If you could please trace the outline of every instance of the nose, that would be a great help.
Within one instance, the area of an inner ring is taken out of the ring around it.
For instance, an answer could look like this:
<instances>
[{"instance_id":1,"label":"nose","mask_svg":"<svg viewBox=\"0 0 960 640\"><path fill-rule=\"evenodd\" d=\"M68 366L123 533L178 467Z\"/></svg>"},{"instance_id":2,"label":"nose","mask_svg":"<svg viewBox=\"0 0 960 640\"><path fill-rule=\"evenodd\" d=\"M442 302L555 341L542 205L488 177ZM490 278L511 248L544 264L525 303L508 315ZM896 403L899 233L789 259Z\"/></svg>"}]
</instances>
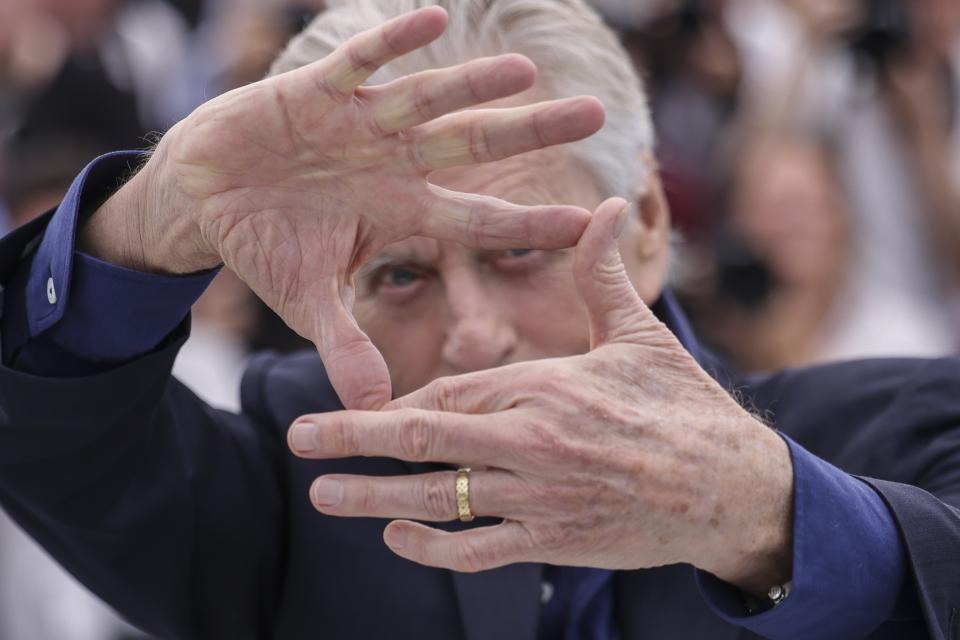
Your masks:
<instances>
[{"instance_id":1,"label":"nose","mask_svg":"<svg viewBox=\"0 0 960 640\"><path fill-rule=\"evenodd\" d=\"M445 362L457 372L468 372L491 368L504 364L517 346L517 335L496 295L496 291L472 274L463 274L446 282L446 291L450 315L442 354Z\"/></svg>"}]
</instances>

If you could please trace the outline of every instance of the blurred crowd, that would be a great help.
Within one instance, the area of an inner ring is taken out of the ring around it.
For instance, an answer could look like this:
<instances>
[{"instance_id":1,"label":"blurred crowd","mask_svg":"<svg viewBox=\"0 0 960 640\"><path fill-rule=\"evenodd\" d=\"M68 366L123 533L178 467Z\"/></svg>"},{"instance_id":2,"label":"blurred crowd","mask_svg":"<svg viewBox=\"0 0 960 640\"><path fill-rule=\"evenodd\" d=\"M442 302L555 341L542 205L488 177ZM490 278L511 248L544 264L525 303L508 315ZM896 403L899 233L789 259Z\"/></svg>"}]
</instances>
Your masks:
<instances>
[{"instance_id":1,"label":"blurred crowd","mask_svg":"<svg viewBox=\"0 0 960 640\"><path fill-rule=\"evenodd\" d=\"M960 4L958 0L591 0L621 36L647 83L658 135L658 157L677 232L671 282L707 343L744 371L762 371L851 357L952 355L960 346ZM168 127L212 96L262 77L276 53L322 6L322 0L1 0L0 5L0 231L25 223L57 203L74 177L94 157L110 150L146 148ZM115 640L140 637L53 565L7 521L0 519L0 640ZM193 334L176 365L176 374L216 407L239 409L239 375L249 353L262 347L286 351L307 346L258 302L238 279L224 271L195 308Z\"/></svg>"},{"instance_id":2,"label":"blurred crowd","mask_svg":"<svg viewBox=\"0 0 960 640\"><path fill-rule=\"evenodd\" d=\"M148 148L157 136L205 100L262 77L278 51L323 4L313 0L0 0L0 231L25 223L59 202L75 176L93 157L112 150ZM142 637L47 559L43 552L0 513L0 640L122 640ZM222 272L196 307L193 334L176 365L176 374L213 405L230 410L239 410L239 383L247 354L256 349L291 350L305 346L229 272Z\"/></svg>"},{"instance_id":3,"label":"blurred crowd","mask_svg":"<svg viewBox=\"0 0 960 640\"><path fill-rule=\"evenodd\" d=\"M598 0L622 27L624 40L647 77L659 139L658 153L677 227L682 233L673 280L704 339L744 370L769 370L836 359L897 355L937 356L956 352L960 342L960 18L957 0L682 0L645 3Z\"/></svg>"}]
</instances>

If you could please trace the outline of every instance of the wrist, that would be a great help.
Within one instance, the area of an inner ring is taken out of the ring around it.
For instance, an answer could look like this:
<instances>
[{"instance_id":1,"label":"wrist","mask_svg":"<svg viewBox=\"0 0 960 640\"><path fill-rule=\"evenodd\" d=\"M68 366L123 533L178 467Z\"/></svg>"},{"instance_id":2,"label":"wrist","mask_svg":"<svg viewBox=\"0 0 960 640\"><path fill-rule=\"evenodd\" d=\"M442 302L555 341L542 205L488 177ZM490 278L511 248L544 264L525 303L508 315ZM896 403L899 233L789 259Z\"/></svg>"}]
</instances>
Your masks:
<instances>
[{"instance_id":1,"label":"wrist","mask_svg":"<svg viewBox=\"0 0 960 640\"><path fill-rule=\"evenodd\" d=\"M220 263L219 255L205 245L196 216L197 206L177 188L168 171L166 145L162 142L145 166L100 206L79 230L78 250L115 265L145 272L177 275L201 271L215 267Z\"/></svg>"},{"instance_id":2,"label":"wrist","mask_svg":"<svg viewBox=\"0 0 960 640\"><path fill-rule=\"evenodd\" d=\"M725 519L715 546L705 560L695 565L747 593L764 599L772 587L788 582L792 576L793 548L793 467L788 446L775 432L751 418L754 424L755 436L748 438L751 446L738 457L732 490L728 495L727 509L737 506L736 511Z\"/></svg>"}]
</instances>

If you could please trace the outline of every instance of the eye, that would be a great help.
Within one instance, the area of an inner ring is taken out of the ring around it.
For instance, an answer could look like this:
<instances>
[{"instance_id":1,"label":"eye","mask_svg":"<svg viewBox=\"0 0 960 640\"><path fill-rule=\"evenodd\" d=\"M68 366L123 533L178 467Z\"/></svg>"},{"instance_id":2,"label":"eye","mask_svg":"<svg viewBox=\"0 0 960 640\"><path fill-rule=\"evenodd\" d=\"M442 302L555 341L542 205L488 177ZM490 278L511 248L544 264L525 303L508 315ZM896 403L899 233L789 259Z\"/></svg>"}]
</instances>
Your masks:
<instances>
[{"instance_id":1,"label":"eye","mask_svg":"<svg viewBox=\"0 0 960 640\"><path fill-rule=\"evenodd\" d=\"M394 267L386 267L378 275L376 282L376 288L390 290L400 290L412 287L418 283L423 278L423 274L419 271L410 267L400 266Z\"/></svg>"},{"instance_id":2,"label":"eye","mask_svg":"<svg viewBox=\"0 0 960 640\"><path fill-rule=\"evenodd\" d=\"M542 260L544 253L543 251L523 248L524 249L512 249L503 251L495 255L494 259L494 263L496 267L502 270L510 272L521 272L535 268Z\"/></svg>"},{"instance_id":3,"label":"eye","mask_svg":"<svg viewBox=\"0 0 960 640\"><path fill-rule=\"evenodd\" d=\"M359 295L364 298L380 298L383 302L400 304L415 299L436 274L433 270L415 263L398 260L386 260L380 259L378 265L373 266L358 276L357 281L357 290Z\"/></svg>"}]
</instances>

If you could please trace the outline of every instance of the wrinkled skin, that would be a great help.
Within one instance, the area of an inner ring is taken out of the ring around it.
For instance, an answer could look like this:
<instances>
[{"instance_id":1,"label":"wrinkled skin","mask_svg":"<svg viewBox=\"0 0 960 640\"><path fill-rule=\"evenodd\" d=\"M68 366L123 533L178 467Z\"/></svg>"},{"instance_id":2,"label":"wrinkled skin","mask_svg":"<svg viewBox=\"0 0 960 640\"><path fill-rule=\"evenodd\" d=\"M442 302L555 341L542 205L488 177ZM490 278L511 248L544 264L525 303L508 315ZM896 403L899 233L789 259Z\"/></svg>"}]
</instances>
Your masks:
<instances>
[{"instance_id":1,"label":"wrinkled skin","mask_svg":"<svg viewBox=\"0 0 960 640\"><path fill-rule=\"evenodd\" d=\"M443 32L447 19L444 10L429 6L354 37L328 57L306 67L244 87L205 104L166 135L145 167L102 207L84 228L83 248L115 263L152 271L186 273L225 263L296 331L316 343L337 391L347 407L376 408L391 399L390 377L383 359L351 316L353 272L385 245L416 234L487 248L535 247L548 249L574 245L590 217L587 210L569 206L518 207L493 198L452 192L429 184L426 177L435 170L494 160L589 136L603 124L603 107L593 98L585 97L505 109L464 109L525 90L535 82L535 67L523 56L507 55L407 77L383 86L360 87L377 68L397 56L427 44Z\"/></svg>"},{"instance_id":2,"label":"wrinkled skin","mask_svg":"<svg viewBox=\"0 0 960 640\"><path fill-rule=\"evenodd\" d=\"M290 431L290 445L301 457L326 458L372 455L473 465L471 503L476 514L504 517L504 523L450 535L408 520L453 520L453 472L396 478L324 477L312 486L315 506L334 515L394 518L384 535L394 552L422 564L474 571L523 560L627 569L687 561L757 594L790 576L792 474L786 443L734 403L647 309L634 284L651 300L662 285L662 270L631 283L616 246L627 204L618 199L575 206L506 204L494 190L471 196L426 181L433 172L511 157L587 136L602 126L603 109L590 97L491 110L465 109L531 88L535 69L521 56L505 56L404 78L383 87L360 87L379 65L435 39L447 24L444 11L427 7L354 38L325 60L225 95L199 109L167 135L145 167L101 207L83 228L81 248L116 264L165 273L187 273L224 262L294 328L316 343L336 391L351 410L302 418ZM584 333L582 312L543 316L542 322L582 323L556 344L484 363L475 348L484 342L476 323L449 352L459 376L435 379L432 370L404 382L403 392L422 387L394 401L386 361L351 316L354 272L384 247L416 235L487 251L574 247L571 283L590 320ZM661 231L652 249L638 254L664 255L667 233ZM466 371L508 363L507 367L471 373Z\"/></svg>"},{"instance_id":3,"label":"wrinkled skin","mask_svg":"<svg viewBox=\"0 0 960 640\"><path fill-rule=\"evenodd\" d=\"M385 541L397 554L420 563L463 571L477 571L517 562L539 562L628 570L686 561L757 594L790 576L790 517L792 474L785 442L742 409L701 368L643 303L625 269L615 242L625 203L615 198L601 205L577 246L572 265L574 284L588 311L591 350L584 355L538 360L437 380L375 412L349 411L302 417L290 431L291 448L306 458L384 456L413 461L441 461L477 469L471 473L471 506L475 515L503 517L503 524L450 534L408 520L445 521L457 518L454 471L402 477L323 476L312 486L311 496L317 509L332 515L400 518L386 527Z\"/></svg>"}]
</instances>

